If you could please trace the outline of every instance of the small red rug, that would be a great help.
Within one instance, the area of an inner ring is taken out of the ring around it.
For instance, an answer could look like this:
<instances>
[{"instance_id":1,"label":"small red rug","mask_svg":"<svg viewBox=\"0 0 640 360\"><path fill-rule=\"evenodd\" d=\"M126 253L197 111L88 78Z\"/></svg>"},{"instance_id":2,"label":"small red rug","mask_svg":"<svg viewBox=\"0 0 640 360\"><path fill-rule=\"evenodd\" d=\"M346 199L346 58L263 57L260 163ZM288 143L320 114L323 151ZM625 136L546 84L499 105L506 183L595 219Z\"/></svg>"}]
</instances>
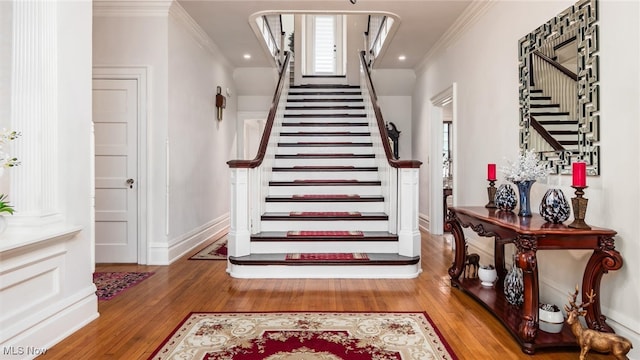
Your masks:
<instances>
[{"instance_id":1,"label":"small red rug","mask_svg":"<svg viewBox=\"0 0 640 360\"><path fill-rule=\"evenodd\" d=\"M326 236L338 236L343 237L347 236L354 237L363 237L364 233L361 231L312 231L307 230L303 231L287 231L287 237L294 237L299 236L303 237Z\"/></svg>"},{"instance_id":2,"label":"small red rug","mask_svg":"<svg viewBox=\"0 0 640 360\"><path fill-rule=\"evenodd\" d=\"M290 216L311 217L354 217L361 216L361 212L290 212Z\"/></svg>"},{"instance_id":3,"label":"small red rug","mask_svg":"<svg viewBox=\"0 0 640 360\"><path fill-rule=\"evenodd\" d=\"M289 260L293 261L300 260L317 260L321 261L328 260L334 260L361 261L369 261L367 254L363 253L293 253L291 254L287 254L285 260Z\"/></svg>"},{"instance_id":4,"label":"small red rug","mask_svg":"<svg viewBox=\"0 0 640 360\"><path fill-rule=\"evenodd\" d=\"M351 194L307 194L299 195L301 194L298 194L291 196L295 199L333 199L333 198L340 199L359 199L360 197L359 195Z\"/></svg>"},{"instance_id":5,"label":"small red rug","mask_svg":"<svg viewBox=\"0 0 640 360\"><path fill-rule=\"evenodd\" d=\"M425 312L354 312L350 313L314 312L266 312L262 313L191 313L180 323L169 337L160 345L149 359L160 360L176 359L191 360L280 360L307 359L321 360L393 360L426 359L457 360L456 356L437 328Z\"/></svg>"},{"instance_id":6,"label":"small red rug","mask_svg":"<svg viewBox=\"0 0 640 360\"><path fill-rule=\"evenodd\" d=\"M226 236L225 236L215 241L189 258L191 260L226 260L228 255L227 240Z\"/></svg>"},{"instance_id":7,"label":"small red rug","mask_svg":"<svg viewBox=\"0 0 640 360\"><path fill-rule=\"evenodd\" d=\"M93 281L97 289L96 293L99 300L109 300L111 299L137 284L154 274L153 272L95 272L93 275Z\"/></svg>"}]
</instances>

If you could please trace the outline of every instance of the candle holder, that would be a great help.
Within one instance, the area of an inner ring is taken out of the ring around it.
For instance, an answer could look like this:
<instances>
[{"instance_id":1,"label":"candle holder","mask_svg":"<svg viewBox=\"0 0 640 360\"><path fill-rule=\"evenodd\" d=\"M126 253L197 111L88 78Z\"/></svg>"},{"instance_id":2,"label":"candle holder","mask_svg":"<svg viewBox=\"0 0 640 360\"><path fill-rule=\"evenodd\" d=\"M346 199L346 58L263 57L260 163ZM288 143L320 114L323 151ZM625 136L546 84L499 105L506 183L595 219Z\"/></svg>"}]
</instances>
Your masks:
<instances>
[{"instance_id":1,"label":"candle holder","mask_svg":"<svg viewBox=\"0 0 640 360\"><path fill-rule=\"evenodd\" d=\"M497 208L494 201L496 193L495 180L492 180L488 179L490 186L487 187L488 199L488 203L484 206L487 208Z\"/></svg>"},{"instance_id":2,"label":"candle holder","mask_svg":"<svg viewBox=\"0 0 640 360\"><path fill-rule=\"evenodd\" d=\"M584 190L588 186L571 186L576 189L575 194L576 196L572 198L572 204L574 216L574 220L568 227L580 229L591 229L591 227L586 224L584 220L587 208L588 203L588 199L583 198Z\"/></svg>"}]
</instances>

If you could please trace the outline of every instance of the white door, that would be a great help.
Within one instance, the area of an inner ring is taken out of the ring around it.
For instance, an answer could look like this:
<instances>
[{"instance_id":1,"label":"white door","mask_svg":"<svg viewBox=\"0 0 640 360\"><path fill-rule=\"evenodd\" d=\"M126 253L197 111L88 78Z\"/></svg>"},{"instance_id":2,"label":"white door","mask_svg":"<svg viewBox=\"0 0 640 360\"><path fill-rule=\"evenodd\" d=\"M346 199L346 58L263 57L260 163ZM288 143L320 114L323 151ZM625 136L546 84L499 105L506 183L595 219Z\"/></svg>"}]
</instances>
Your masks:
<instances>
[{"instance_id":1,"label":"white door","mask_svg":"<svg viewBox=\"0 0 640 360\"><path fill-rule=\"evenodd\" d=\"M343 29L344 15L307 15L305 20L306 26L307 42L310 46L306 46L306 57L309 62L306 67L311 71L306 71L304 75L345 75L345 69L343 56L345 43Z\"/></svg>"},{"instance_id":2,"label":"white door","mask_svg":"<svg viewBox=\"0 0 640 360\"><path fill-rule=\"evenodd\" d=\"M95 139L95 225L96 263L138 263L137 197L137 138L138 112L137 79L93 79L93 116Z\"/></svg>"}]
</instances>

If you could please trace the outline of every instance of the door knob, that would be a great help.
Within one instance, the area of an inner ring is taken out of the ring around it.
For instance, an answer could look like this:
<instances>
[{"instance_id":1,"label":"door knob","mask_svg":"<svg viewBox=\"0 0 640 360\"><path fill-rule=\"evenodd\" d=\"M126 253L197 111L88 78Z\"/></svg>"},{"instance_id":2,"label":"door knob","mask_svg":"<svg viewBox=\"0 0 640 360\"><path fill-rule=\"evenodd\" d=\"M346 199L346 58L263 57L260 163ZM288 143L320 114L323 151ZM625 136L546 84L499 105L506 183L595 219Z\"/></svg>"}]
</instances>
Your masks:
<instances>
[{"instance_id":1,"label":"door knob","mask_svg":"<svg viewBox=\"0 0 640 360\"><path fill-rule=\"evenodd\" d=\"M134 180L130 178L126 180L127 186L128 184L130 188L133 188Z\"/></svg>"}]
</instances>

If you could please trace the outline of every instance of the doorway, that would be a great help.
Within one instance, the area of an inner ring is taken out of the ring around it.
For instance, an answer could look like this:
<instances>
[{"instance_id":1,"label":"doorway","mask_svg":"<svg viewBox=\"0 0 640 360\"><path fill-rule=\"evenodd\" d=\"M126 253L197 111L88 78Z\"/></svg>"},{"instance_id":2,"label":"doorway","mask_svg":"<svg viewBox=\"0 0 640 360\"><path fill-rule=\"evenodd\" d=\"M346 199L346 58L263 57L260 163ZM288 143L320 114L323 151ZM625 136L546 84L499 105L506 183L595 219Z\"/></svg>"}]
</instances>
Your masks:
<instances>
[{"instance_id":1,"label":"doorway","mask_svg":"<svg viewBox=\"0 0 640 360\"><path fill-rule=\"evenodd\" d=\"M305 56L304 68L302 70L302 75L307 76L344 76L346 69L344 62L345 45L346 45L344 30L345 15L331 14L323 14L319 15L303 15L304 27L304 40L303 44Z\"/></svg>"},{"instance_id":2,"label":"doorway","mask_svg":"<svg viewBox=\"0 0 640 360\"><path fill-rule=\"evenodd\" d=\"M456 118L456 83L431 99L432 111L431 124L430 128L433 141L430 148L431 157L430 166L430 216L429 227L432 234L439 235L443 234L444 222L447 211L447 207L455 204L456 182L456 152L455 140Z\"/></svg>"},{"instance_id":3,"label":"doorway","mask_svg":"<svg viewBox=\"0 0 640 360\"><path fill-rule=\"evenodd\" d=\"M146 68L94 68L93 85L94 168L94 180L95 184L94 197L94 240L95 262L100 263L147 263L146 218L146 173Z\"/></svg>"}]
</instances>

